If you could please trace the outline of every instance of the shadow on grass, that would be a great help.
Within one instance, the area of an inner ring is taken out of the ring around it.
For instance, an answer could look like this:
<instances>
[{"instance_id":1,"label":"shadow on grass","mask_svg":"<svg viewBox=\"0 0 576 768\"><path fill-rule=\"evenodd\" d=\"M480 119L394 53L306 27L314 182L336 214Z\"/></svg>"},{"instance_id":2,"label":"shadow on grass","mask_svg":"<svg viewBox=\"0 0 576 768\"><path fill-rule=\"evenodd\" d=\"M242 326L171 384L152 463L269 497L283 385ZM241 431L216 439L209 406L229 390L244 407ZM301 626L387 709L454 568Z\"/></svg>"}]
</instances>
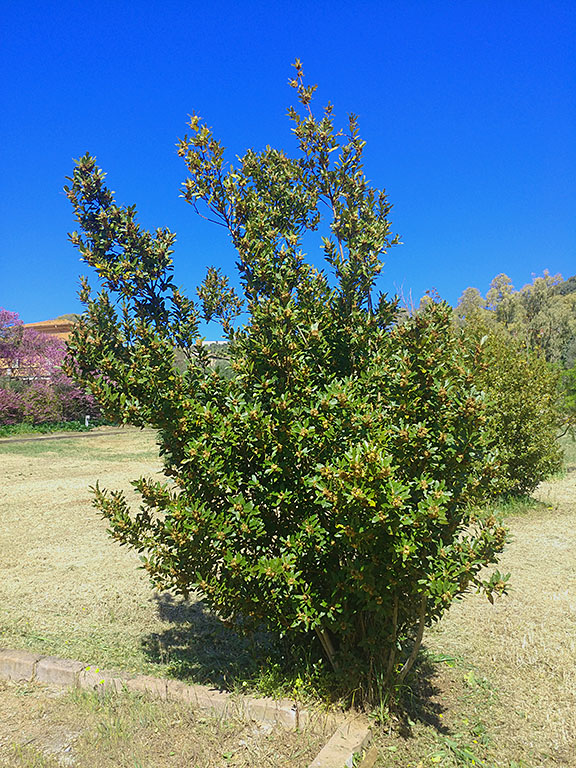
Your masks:
<instances>
[{"instance_id":1,"label":"shadow on grass","mask_svg":"<svg viewBox=\"0 0 576 768\"><path fill-rule=\"evenodd\" d=\"M494 505L494 510L502 514L505 519L513 515L521 515L536 511L543 511L547 509L547 503L530 495L521 495L519 496L511 496L501 499L498 503Z\"/></svg>"},{"instance_id":2,"label":"shadow on grass","mask_svg":"<svg viewBox=\"0 0 576 768\"><path fill-rule=\"evenodd\" d=\"M148 660L163 667L163 672L178 679L216 687L222 690L237 690L245 685L269 689L262 691L269 695L285 695L298 675L306 676L314 666L309 657L305 663L295 651L265 632L258 632L248 636L239 633L208 610L201 601L195 602L178 599L167 593L155 596L159 616L167 625L163 632L151 634L143 638L142 645ZM446 659L436 659L423 648L393 711L399 723L398 733L405 738L411 738L413 725L418 722L431 726L440 734L449 734L450 730L441 719L445 710L445 693L443 689L440 662ZM326 677L317 677L316 695L342 703L349 698L343 685L338 685L327 671Z\"/></svg>"},{"instance_id":3,"label":"shadow on grass","mask_svg":"<svg viewBox=\"0 0 576 768\"><path fill-rule=\"evenodd\" d=\"M193 602L176 599L168 593L155 596L159 616L168 625L163 632L151 634L142 639L143 649L149 661L163 666L171 676L181 679L229 690L238 684L254 677L274 649L273 640L264 633L255 633L250 636L241 635L205 608L202 602Z\"/></svg>"},{"instance_id":4,"label":"shadow on grass","mask_svg":"<svg viewBox=\"0 0 576 768\"><path fill-rule=\"evenodd\" d=\"M398 702L394 709L394 713L398 719L398 734L404 738L409 738L413 735L411 727L418 722L432 727L442 735L450 734L450 730L442 720L443 715L446 710L444 703L445 692L440 685L439 662L431 657L423 647L404 687L401 692Z\"/></svg>"}]
</instances>

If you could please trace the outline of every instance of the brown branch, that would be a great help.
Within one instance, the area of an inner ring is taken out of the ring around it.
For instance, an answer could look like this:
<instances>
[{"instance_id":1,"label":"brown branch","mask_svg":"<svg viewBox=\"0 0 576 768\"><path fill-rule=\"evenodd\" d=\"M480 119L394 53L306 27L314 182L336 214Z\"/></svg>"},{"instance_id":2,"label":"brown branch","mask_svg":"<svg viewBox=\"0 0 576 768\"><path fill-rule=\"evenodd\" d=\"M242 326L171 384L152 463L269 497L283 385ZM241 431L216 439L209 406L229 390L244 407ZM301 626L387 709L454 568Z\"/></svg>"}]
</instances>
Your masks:
<instances>
[{"instance_id":1,"label":"brown branch","mask_svg":"<svg viewBox=\"0 0 576 768\"><path fill-rule=\"evenodd\" d=\"M326 630L317 627L316 632L322 646L335 672L338 670L338 663L336 657L335 651L331 640Z\"/></svg>"},{"instance_id":2,"label":"brown branch","mask_svg":"<svg viewBox=\"0 0 576 768\"><path fill-rule=\"evenodd\" d=\"M419 652L422 641L425 625L427 599L425 593L422 597L419 614L419 622L418 629L412 650L408 658L404 664L396 680L396 684L401 684L413 665Z\"/></svg>"},{"instance_id":3,"label":"brown branch","mask_svg":"<svg viewBox=\"0 0 576 768\"><path fill-rule=\"evenodd\" d=\"M394 666L396 655L397 628L398 614L398 597L396 596L394 600L394 603L392 619L392 630L391 645L386 674L386 681L390 680Z\"/></svg>"}]
</instances>

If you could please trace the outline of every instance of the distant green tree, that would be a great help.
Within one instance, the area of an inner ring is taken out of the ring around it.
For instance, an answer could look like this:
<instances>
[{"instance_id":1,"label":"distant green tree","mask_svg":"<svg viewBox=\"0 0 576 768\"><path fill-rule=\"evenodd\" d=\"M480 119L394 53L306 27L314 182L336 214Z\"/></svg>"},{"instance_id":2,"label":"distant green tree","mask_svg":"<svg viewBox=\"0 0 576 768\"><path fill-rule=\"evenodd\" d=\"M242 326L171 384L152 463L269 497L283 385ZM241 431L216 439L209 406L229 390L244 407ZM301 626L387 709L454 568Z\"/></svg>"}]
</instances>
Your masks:
<instances>
[{"instance_id":1,"label":"distant green tree","mask_svg":"<svg viewBox=\"0 0 576 768\"><path fill-rule=\"evenodd\" d=\"M517 334L519 338L524 337L527 348L540 351L548 362L570 367L570 350L576 337L576 297L572 294L559 294L556 289L562 282L561 275L552 276L546 271L543 276L534 278L533 283L525 286L519 293L519 301L521 309L521 320Z\"/></svg>"},{"instance_id":2,"label":"distant green tree","mask_svg":"<svg viewBox=\"0 0 576 768\"><path fill-rule=\"evenodd\" d=\"M467 288L460 298L456 308L456 315L461 318L471 313L482 316L483 324L492 326L497 324L503 327L527 350L540 353L550 362L565 368L571 367L576 359L576 294L570 290L570 281L563 282L561 275L550 275L546 270L543 275L535 277L532 283L526 285L519 291L515 290L509 277L503 273L494 277L485 299L476 288Z\"/></svg>"},{"instance_id":3,"label":"distant green tree","mask_svg":"<svg viewBox=\"0 0 576 768\"><path fill-rule=\"evenodd\" d=\"M518 354L522 349L526 362L541 357L554 369L550 380L558 381L560 389L555 405L560 411L559 423L561 432L572 429L576 421L576 411L573 404L572 370L576 364L576 292L572 289L576 283L576 277L563 282L561 275L552 275L546 270L543 275L536 277L519 291L514 290L509 277L503 274L495 276L485 300L476 288L467 288L461 296L455 311L461 326L480 325L484 331L493 330L499 335L503 334L512 340L512 348Z\"/></svg>"},{"instance_id":4,"label":"distant green tree","mask_svg":"<svg viewBox=\"0 0 576 768\"><path fill-rule=\"evenodd\" d=\"M573 435L576 428L576 363L571 368L563 369L559 369L562 419L562 436L568 433Z\"/></svg>"},{"instance_id":5,"label":"distant green tree","mask_svg":"<svg viewBox=\"0 0 576 768\"><path fill-rule=\"evenodd\" d=\"M492 280L491 284L486 296L486 307L493 312L497 322L501 323L508 327L513 320L515 315L514 288L509 277L502 272Z\"/></svg>"},{"instance_id":6,"label":"distant green tree","mask_svg":"<svg viewBox=\"0 0 576 768\"><path fill-rule=\"evenodd\" d=\"M458 301L455 311L455 315L461 325L466 318L472 315L476 316L481 315L485 318L485 322L488 322L489 313L486 307L486 301L482 296L479 290L473 287L468 287L463 292Z\"/></svg>"},{"instance_id":7,"label":"distant green tree","mask_svg":"<svg viewBox=\"0 0 576 768\"><path fill-rule=\"evenodd\" d=\"M560 295L567 295L571 293L576 293L576 274L558 284L555 288L555 292Z\"/></svg>"},{"instance_id":8,"label":"distant green tree","mask_svg":"<svg viewBox=\"0 0 576 768\"><path fill-rule=\"evenodd\" d=\"M118 206L92 156L79 160L67 189L81 230L70 235L85 261L96 270L103 290L95 297L85 280L82 295L87 309L75 328L71 347L78 361L72 371L91 389L107 415L124 422L156 427L169 484L142 478L134 484L144 500L140 511L132 512L123 493L96 489L96 503L117 540L143 553L145 567L156 585L184 594L199 588L208 604L226 618L258 625L308 644L317 636L326 656L358 700L374 701L379 691L402 681L414 662L426 627L442 615L456 598L474 588L492 596L506 587L499 572L486 577L485 566L496 561L506 535L496 518L472 512L472 504L493 486L494 460L481 439L485 415L482 397L471 376L475 354L455 332L449 307L434 302L399 324L397 302L373 294L385 250L397 242L389 221L390 205L384 192L370 187L363 173L363 144L353 115L346 131L336 131L330 106L317 118L309 106L315 87L306 87L299 62L293 83L303 110L289 110L299 150L295 157L269 147L260 153L250 150L232 167L224 161L224 149L197 115L178 147L190 173L183 186L186 200L228 229L237 252L242 298L217 269L210 269L193 303L174 284L171 256L174 235L164 228L153 235L138 227L135 208ZM232 378L212 368L199 331L199 321L218 320L228 340ZM321 241L329 274L307 263L301 250L303 237L319 228L322 211L328 216ZM177 365L175 349L186 357L186 366ZM241 306L249 319L238 327Z\"/></svg>"},{"instance_id":9,"label":"distant green tree","mask_svg":"<svg viewBox=\"0 0 576 768\"><path fill-rule=\"evenodd\" d=\"M561 423L558 371L546 363L543 356L528 350L508 333L504 326L486 322L483 314L467 315L464 333L483 349L475 372L475 382L486 394L487 427L491 444L498 453L500 464L498 474L498 492L504 495L519 495L531 493L541 481L560 468L562 453L556 440Z\"/></svg>"}]
</instances>

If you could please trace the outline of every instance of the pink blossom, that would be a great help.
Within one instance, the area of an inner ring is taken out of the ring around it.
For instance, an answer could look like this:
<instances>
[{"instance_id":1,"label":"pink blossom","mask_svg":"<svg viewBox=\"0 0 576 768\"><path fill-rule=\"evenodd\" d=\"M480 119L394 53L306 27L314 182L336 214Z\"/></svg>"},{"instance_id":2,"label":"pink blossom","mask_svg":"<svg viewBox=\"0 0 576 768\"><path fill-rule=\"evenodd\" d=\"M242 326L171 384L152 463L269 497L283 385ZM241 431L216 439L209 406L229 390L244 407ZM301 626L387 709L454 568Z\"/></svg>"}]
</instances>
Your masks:
<instances>
[{"instance_id":1,"label":"pink blossom","mask_svg":"<svg viewBox=\"0 0 576 768\"><path fill-rule=\"evenodd\" d=\"M4 383L0 393L0 424L10 424L22 421L37 423L84 419L86 414L96 415L98 410L93 398L77 387L73 381L61 370L67 347L63 340L25 327L17 313L0 308L0 377Z\"/></svg>"}]
</instances>

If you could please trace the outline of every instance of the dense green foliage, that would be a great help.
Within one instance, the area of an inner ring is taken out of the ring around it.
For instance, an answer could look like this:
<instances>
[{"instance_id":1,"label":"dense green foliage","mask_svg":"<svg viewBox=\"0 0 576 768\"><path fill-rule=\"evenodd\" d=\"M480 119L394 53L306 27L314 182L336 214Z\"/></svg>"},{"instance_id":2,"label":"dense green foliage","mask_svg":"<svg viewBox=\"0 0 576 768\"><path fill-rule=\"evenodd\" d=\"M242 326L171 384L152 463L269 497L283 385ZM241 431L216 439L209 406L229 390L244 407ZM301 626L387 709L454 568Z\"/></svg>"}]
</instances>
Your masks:
<instances>
[{"instance_id":1,"label":"dense green foliage","mask_svg":"<svg viewBox=\"0 0 576 768\"><path fill-rule=\"evenodd\" d=\"M562 454L557 438L561 417L559 409L558 371L547 363L542 356L526 350L500 326L486 327L478 317L469 316L465 331L477 341L481 339L483 352L480 365L475 369L475 382L486 393L487 434L499 457L498 490L503 495L521 495L531 493L538 484L560 468Z\"/></svg>"},{"instance_id":2,"label":"dense green foliage","mask_svg":"<svg viewBox=\"0 0 576 768\"><path fill-rule=\"evenodd\" d=\"M63 432L85 432L90 431L96 426L90 423L87 427L84 421L68 421L64 422L34 424L26 423L20 423L0 426L0 437L22 436L38 434L47 434Z\"/></svg>"},{"instance_id":3,"label":"dense green foliage","mask_svg":"<svg viewBox=\"0 0 576 768\"><path fill-rule=\"evenodd\" d=\"M485 325L501 327L525 349L541 354L548 362L569 369L576 363L576 293L573 289L573 278L563 282L560 275L552 276L546 271L542 277L535 277L532 282L516 292L509 277L504 274L496 275L484 299L476 288L467 288L460 298L455 312L461 318L465 318L472 312L480 315Z\"/></svg>"},{"instance_id":4,"label":"dense green foliage","mask_svg":"<svg viewBox=\"0 0 576 768\"><path fill-rule=\"evenodd\" d=\"M526 493L532 491L540 481L560 467L561 453L556 438L560 432L570 428L576 422L576 298L574 277L564 282L560 275L552 276L546 273L516 292L509 278L503 273L495 277L485 298L474 288L466 289L460 299L456 311L460 324L476 342L485 335L485 367L478 370L478 384L487 392L489 421L493 443L498 446L501 459L501 490L507 493Z\"/></svg>"},{"instance_id":5,"label":"dense green foliage","mask_svg":"<svg viewBox=\"0 0 576 768\"><path fill-rule=\"evenodd\" d=\"M305 113L289 110L299 150L295 158L269 147L262 152L248 151L234 168L225 163L223 148L198 116L178 147L189 171L183 194L194 207L204 204L210 217L227 227L237 250L242 296L238 296L218 270L209 269L196 304L174 286L171 257L174 235L165 229L150 235L135 223L135 208L118 206L92 156L79 160L67 191L82 231L71 235L85 262L95 268L104 289L94 297L85 281L82 296L87 305L70 344L77 359L74 375L95 394L106 415L124 422L157 427L168 482L142 479L134 483L144 502L139 512L131 511L123 494L96 489L96 502L116 539L143 552L145 566L155 584L186 595L196 587L222 616L310 642L316 635L331 662L359 697L372 698L381 685L399 683L413 664L425 627L439 617L457 597L476 587L491 596L505 587L505 578L480 572L502 549L506 533L494 516L474 514L472 504L494 486L495 463L481 436L485 417L483 397L472 376L477 354L455 331L449 307L432 302L422 311L400 323L396 302L373 294L385 250L393 244L386 193L370 188L362 172L363 143L352 115L347 132L335 130L330 107L317 119L308 106L314 89L304 86L300 65L293 83ZM200 320L218 320L228 338L233 377L213 368L199 333ZM309 265L301 251L302 237L322 226L327 234L322 240L328 273ZM235 320L242 307L249 319L243 326Z\"/></svg>"},{"instance_id":6,"label":"dense green foliage","mask_svg":"<svg viewBox=\"0 0 576 768\"><path fill-rule=\"evenodd\" d=\"M576 363L569 369L565 370L561 370L561 382L562 404L563 412L565 416L565 421L569 429L573 431L576 424Z\"/></svg>"}]
</instances>

